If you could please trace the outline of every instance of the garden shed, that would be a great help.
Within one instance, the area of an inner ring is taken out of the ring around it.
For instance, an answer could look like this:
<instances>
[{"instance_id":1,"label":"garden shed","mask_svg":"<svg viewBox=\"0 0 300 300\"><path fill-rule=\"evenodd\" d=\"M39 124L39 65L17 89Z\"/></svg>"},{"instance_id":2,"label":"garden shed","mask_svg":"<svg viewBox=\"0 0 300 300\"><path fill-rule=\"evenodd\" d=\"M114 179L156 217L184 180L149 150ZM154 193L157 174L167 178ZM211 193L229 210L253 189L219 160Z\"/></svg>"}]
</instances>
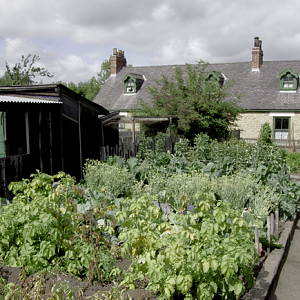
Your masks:
<instances>
[{"instance_id":1,"label":"garden shed","mask_svg":"<svg viewBox=\"0 0 300 300\"><path fill-rule=\"evenodd\" d=\"M48 174L55 174L61 170L74 176L79 180L82 176L82 168L87 158L95 159L99 158L99 147L105 145L113 145L118 142L118 130L108 120L116 118L115 113L111 114L103 107L81 96L60 84L51 84L49 85L14 86L0 87L0 197L9 197L7 187L10 182L26 178L37 169ZM104 117L106 122L101 122Z\"/></svg>"}]
</instances>

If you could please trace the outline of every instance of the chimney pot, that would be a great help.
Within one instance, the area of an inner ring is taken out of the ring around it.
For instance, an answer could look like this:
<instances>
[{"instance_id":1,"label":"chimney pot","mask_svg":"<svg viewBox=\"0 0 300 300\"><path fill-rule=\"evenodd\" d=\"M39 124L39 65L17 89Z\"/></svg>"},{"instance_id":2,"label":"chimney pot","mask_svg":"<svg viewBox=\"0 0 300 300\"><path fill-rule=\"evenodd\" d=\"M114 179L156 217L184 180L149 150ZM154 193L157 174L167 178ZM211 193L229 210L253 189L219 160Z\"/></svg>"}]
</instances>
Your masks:
<instances>
[{"instance_id":1,"label":"chimney pot","mask_svg":"<svg viewBox=\"0 0 300 300\"><path fill-rule=\"evenodd\" d=\"M116 48L113 48L113 54L111 57L111 75L115 76L121 69L122 67L126 67L127 66L127 62L125 57L124 56L124 51L120 50Z\"/></svg>"},{"instance_id":2,"label":"chimney pot","mask_svg":"<svg viewBox=\"0 0 300 300\"><path fill-rule=\"evenodd\" d=\"M259 40L259 37L255 37L254 40L254 46L252 49L252 71L259 71L260 67L263 62L263 55L262 46L262 42L263 41Z\"/></svg>"}]
</instances>

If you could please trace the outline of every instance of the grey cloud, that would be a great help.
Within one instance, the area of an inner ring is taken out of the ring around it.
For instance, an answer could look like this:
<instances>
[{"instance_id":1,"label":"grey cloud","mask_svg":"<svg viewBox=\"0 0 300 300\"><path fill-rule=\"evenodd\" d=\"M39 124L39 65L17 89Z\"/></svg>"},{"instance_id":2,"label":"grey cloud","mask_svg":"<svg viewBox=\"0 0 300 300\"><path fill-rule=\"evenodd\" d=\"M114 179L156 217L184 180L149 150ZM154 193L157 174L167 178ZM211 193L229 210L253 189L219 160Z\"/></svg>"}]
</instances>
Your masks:
<instances>
[{"instance_id":1,"label":"grey cloud","mask_svg":"<svg viewBox=\"0 0 300 300\"><path fill-rule=\"evenodd\" d=\"M250 61L254 35L259 37L263 40L264 60L285 59L297 59L300 51L299 29L297 23L300 16L300 2L289 0L284 2L277 0L241 0L237 1L227 0L217 0L213 1L203 0L145 0L141 1L125 0L54 0L50 1L30 0L16 0L12 1L2 0L9 8L0 11L0 23L3 35L8 38L24 38L29 40L38 37L54 41L59 38L71 41L74 48L78 45L98 45L100 49L104 47L117 47L123 49L128 56L127 61L133 61L137 57L140 64L171 64L188 62L192 63L199 59L215 62ZM71 46L68 55L60 53L60 47L52 45L49 51L47 43L43 43L42 49L38 48L39 53L45 53L45 64L54 66L58 65L59 60L68 61L63 68L56 67L56 72L64 72L73 78L70 70L72 61L79 69L81 61L70 60L70 55L75 55L84 60L89 56L76 54ZM82 68L89 71L78 71L79 77L88 76L94 72L92 68L93 61L89 61L86 65L82 64ZM106 58L111 54L111 50L102 59ZM26 45L18 46L26 50Z\"/></svg>"}]
</instances>

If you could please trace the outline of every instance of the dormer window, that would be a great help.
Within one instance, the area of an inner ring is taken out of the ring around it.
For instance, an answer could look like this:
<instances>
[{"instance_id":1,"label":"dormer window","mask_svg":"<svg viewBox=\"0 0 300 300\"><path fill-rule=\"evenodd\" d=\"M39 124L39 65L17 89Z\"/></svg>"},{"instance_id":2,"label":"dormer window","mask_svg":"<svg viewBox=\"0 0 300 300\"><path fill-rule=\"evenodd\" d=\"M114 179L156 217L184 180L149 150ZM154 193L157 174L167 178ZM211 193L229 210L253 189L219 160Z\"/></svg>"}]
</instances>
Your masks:
<instances>
[{"instance_id":1,"label":"dormer window","mask_svg":"<svg viewBox=\"0 0 300 300\"><path fill-rule=\"evenodd\" d=\"M144 77L143 76L138 74L129 73L123 78L124 88L124 94L134 94L138 92L138 91L141 87L144 81Z\"/></svg>"},{"instance_id":2,"label":"dormer window","mask_svg":"<svg viewBox=\"0 0 300 300\"><path fill-rule=\"evenodd\" d=\"M126 93L134 93L135 91L135 85L133 81L131 80L129 80L126 85Z\"/></svg>"},{"instance_id":3,"label":"dormer window","mask_svg":"<svg viewBox=\"0 0 300 300\"><path fill-rule=\"evenodd\" d=\"M280 90L283 91L296 91L298 86L298 81L299 75L289 68L283 72L279 75L280 77Z\"/></svg>"},{"instance_id":4,"label":"dormer window","mask_svg":"<svg viewBox=\"0 0 300 300\"><path fill-rule=\"evenodd\" d=\"M211 71L205 76L205 81L209 83L217 83L221 86L223 86L224 81L224 77L222 73L221 72Z\"/></svg>"},{"instance_id":5,"label":"dormer window","mask_svg":"<svg viewBox=\"0 0 300 300\"><path fill-rule=\"evenodd\" d=\"M289 88L293 88L294 86L294 77L291 75L289 74L285 77L283 77L283 87L284 89Z\"/></svg>"}]
</instances>

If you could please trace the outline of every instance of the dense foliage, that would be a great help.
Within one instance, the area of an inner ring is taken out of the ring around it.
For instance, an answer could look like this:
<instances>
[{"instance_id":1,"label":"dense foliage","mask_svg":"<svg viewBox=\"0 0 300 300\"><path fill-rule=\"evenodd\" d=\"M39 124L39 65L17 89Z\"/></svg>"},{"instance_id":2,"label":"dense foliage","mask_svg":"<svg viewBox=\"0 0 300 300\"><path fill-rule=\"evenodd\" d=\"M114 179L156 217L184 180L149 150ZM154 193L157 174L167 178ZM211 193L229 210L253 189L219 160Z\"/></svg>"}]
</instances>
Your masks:
<instances>
[{"instance_id":1,"label":"dense foliage","mask_svg":"<svg viewBox=\"0 0 300 300\"><path fill-rule=\"evenodd\" d=\"M84 169L84 181L79 188L70 176L60 173L54 176L38 173L23 181L9 184L15 196L11 204L2 200L0 224L0 257L7 266L23 266L28 273L42 269L59 270L103 283L114 279L121 273L122 285L134 290L138 282L146 282L147 289L159 294L160 299L236 299L254 284L253 267L258 257L253 238L254 227L259 227L261 243L266 237L266 217L279 206L281 218L284 212L289 216L300 209L299 203L300 191L298 183L289 179L290 170L286 160L288 154L273 144L261 143L250 145L242 141L232 140L221 143L204 134L195 135L193 146L187 139L181 139L175 146L176 154L165 153L161 136L157 137L156 152L149 147L149 138L144 139L137 157L126 160L120 157L111 157L105 162L87 160ZM127 272L114 268L114 258L130 258L133 263Z\"/></svg>"},{"instance_id":2,"label":"dense foliage","mask_svg":"<svg viewBox=\"0 0 300 300\"><path fill-rule=\"evenodd\" d=\"M196 134L200 132L206 133L212 138L221 140L228 137L229 128L236 122L238 114L244 111L237 104L240 97L235 95L231 96L228 91L231 86L230 82L224 82L223 86L217 82L207 80L206 75L206 69L208 64L203 62L198 62L196 66L187 64L185 69L175 65L175 73L174 78L169 78L165 76L156 81L156 86L148 88L152 101L151 107L141 99L141 107L140 114L155 116L164 116L168 115L177 116L173 123L173 131L178 134L182 134L193 141ZM156 124L149 124L144 126L146 135L154 135L160 130L164 128L158 128ZM162 124L157 124L161 127Z\"/></svg>"},{"instance_id":3,"label":"dense foliage","mask_svg":"<svg viewBox=\"0 0 300 300\"><path fill-rule=\"evenodd\" d=\"M300 173L300 153L296 152L294 153L288 153L287 158L287 160L291 169L291 172L296 173Z\"/></svg>"},{"instance_id":4,"label":"dense foliage","mask_svg":"<svg viewBox=\"0 0 300 300\"><path fill-rule=\"evenodd\" d=\"M116 205L109 205L103 196L93 197L93 193L88 193L83 197L84 191L74 185L74 181L71 177L61 173L55 176L50 176L39 172L34 175L32 180L24 180L20 182L11 183L9 187L16 195L11 204L2 207L0 223L0 250L1 258L5 264L14 267L24 267L28 273L43 269L60 269L77 276L87 276L92 282L94 278L100 282L109 280L109 275L113 268L114 260L107 246L108 242L102 235L103 231L113 232L113 226L105 226L97 221L109 219L108 212L116 209ZM51 185L54 179L59 179L60 183L55 190Z\"/></svg>"},{"instance_id":5,"label":"dense foliage","mask_svg":"<svg viewBox=\"0 0 300 300\"><path fill-rule=\"evenodd\" d=\"M245 291L244 282L248 288L253 285L253 279L252 268L258 255L253 244L253 234L237 210L232 210L229 202L217 201L212 195L196 194L197 202L197 207L194 214L178 214L170 213L167 218L155 205L149 205L152 199L146 196L137 199L128 207L117 215L118 219L122 224L123 230L119 237L125 243L123 247L123 255L130 253L134 259L131 266L132 274L128 274L124 279L124 283L131 283L133 278L144 279L145 275L149 276L149 289L160 293L160 299L173 299L177 296L184 295L185 299L212 299L218 295L223 299L233 299L233 293L238 297ZM239 276L244 276L244 281Z\"/></svg>"}]
</instances>

